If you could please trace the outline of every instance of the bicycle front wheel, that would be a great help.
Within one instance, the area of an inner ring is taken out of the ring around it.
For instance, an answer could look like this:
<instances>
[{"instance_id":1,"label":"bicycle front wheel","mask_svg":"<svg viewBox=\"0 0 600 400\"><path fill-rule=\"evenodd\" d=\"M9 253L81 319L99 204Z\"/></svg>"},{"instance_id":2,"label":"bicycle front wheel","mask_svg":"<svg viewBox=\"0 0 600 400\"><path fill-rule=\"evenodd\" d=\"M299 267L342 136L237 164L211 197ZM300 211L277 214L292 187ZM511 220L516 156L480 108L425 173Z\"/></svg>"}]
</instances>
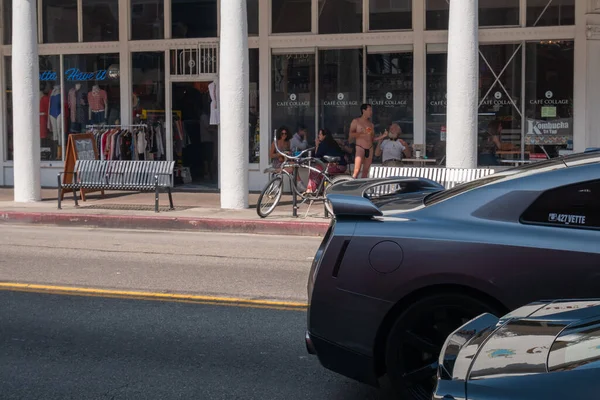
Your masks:
<instances>
[{"instance_id":1,"label":"bicycle front wheel","mask_svg":"<svg viewBox=\"0 0 600 400\"><path fill-rule=\"evenodd\" d=\"M325 182L324 193L323 192L324 200L324 205L328 213L333 216L333 211L332 207L330 203L327 199L327 195L330 188L334 185L341 182L349 181L355 179L351 175L347 175L339 175L333 176L330 180Z\"/></svg>"},{"instance_id":2,"label":"bicycle front wheel","mask_svg":"<svg viewBox=\"0 0 600 400\"><path fill-rule=\"evenodd\" d=\"M270 180L265 187L261 193L258 199L257 206L257 213L261 218L265 218L275 209L279 202L281 198L283 191L283 179L281 175L277 175Z\"/></svg>"}]
</instances>

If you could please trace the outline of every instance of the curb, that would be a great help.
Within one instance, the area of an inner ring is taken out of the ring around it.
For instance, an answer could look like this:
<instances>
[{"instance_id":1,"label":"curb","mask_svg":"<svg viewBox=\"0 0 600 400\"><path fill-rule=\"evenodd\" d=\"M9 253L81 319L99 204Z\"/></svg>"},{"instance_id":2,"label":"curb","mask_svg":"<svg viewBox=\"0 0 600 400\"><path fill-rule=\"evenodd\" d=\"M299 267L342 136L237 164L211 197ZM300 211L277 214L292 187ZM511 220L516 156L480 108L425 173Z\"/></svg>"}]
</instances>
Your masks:
<instances>
[{"instance_id":1,"label":"curb","mask_svg":"<svg viewBox=\"0 0 600 400\"><path fill-rule=\"evenodd\" d=\"M322 237L330 224L326 222L266 221L256 220L180 217L161 217L114 215L79 214L40 212L22 212L0 211L0 223L50 225L74 227L88 227L120 229L169 230L234 233L307 236Z\"/></svg>"}]
</instances>

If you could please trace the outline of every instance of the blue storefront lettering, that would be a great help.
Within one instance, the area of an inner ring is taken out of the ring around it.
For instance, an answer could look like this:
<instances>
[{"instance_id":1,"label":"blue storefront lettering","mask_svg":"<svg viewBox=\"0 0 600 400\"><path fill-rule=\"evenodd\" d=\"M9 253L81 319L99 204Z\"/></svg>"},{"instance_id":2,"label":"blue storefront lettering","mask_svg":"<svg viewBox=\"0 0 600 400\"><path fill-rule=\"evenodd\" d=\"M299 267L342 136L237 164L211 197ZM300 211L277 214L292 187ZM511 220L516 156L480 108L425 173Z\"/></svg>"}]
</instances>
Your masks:
<instances>
[{"instance_id":1,"label":"blue storefront lettering","mask_svg":"<svg viewBox=\"0 0 600 400\"><path fill-rule=\"evenodd\" d=\"M72 68L65 71L65 76L67 81L101 81L106 80L107 76L107 70L100 70L93 72L83 72L76 68ZM40 72L39 77L39 81L57 81L57 73L51 70L50 70Z\"/></svg>"}]
</instances>

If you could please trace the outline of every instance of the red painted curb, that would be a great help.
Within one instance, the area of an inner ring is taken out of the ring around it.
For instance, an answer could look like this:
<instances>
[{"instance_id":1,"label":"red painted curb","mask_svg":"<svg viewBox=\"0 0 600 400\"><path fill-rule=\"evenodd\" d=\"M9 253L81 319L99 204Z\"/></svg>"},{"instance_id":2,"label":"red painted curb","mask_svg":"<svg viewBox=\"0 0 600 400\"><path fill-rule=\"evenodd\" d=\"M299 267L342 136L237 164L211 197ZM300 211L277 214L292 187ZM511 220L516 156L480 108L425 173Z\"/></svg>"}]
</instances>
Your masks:
<instances>
[{"instance_id":1,"label":"red painted curb","mask_svg":"<svg viewBox=\"0 0 600 400\"><path fill-rule=\"evenodd\" d=\"M11 223L36 224L48 225L130 229L167 230L210 231L233 233L310 236L323 236L330 225L326 222L309 222L227 219L209 218L177 217L155 217L147 216L76 214L49 212L22 212L0 211L0 222Z\"/></svg>"}]
</instances>

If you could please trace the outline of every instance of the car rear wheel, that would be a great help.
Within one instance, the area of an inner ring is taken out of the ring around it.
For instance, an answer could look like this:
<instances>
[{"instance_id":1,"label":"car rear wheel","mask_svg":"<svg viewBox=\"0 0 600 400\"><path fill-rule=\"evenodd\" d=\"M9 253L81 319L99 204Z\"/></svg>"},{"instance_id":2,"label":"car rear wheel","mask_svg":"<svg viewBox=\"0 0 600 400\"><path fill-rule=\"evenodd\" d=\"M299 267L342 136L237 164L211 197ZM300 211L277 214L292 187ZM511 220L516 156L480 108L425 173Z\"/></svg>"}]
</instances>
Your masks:
<instances>
[{"instance_id":1,"label":"car rear wheel","mask_svg":"<svg viewBox=\"0 0 600 400\"><path fill-rule=\"evenodd\" d=\"M475 317L486 312L494 314L500 314L487 304L474 298L461 294L447 293L430 296L414 303L401 314L392 327L387 338L385 357L387 376L394 391L404 396L403 398L413 400L431 399L435 388L438 356L447 336L460 326Z\"/></svg>"}]
</instances>

